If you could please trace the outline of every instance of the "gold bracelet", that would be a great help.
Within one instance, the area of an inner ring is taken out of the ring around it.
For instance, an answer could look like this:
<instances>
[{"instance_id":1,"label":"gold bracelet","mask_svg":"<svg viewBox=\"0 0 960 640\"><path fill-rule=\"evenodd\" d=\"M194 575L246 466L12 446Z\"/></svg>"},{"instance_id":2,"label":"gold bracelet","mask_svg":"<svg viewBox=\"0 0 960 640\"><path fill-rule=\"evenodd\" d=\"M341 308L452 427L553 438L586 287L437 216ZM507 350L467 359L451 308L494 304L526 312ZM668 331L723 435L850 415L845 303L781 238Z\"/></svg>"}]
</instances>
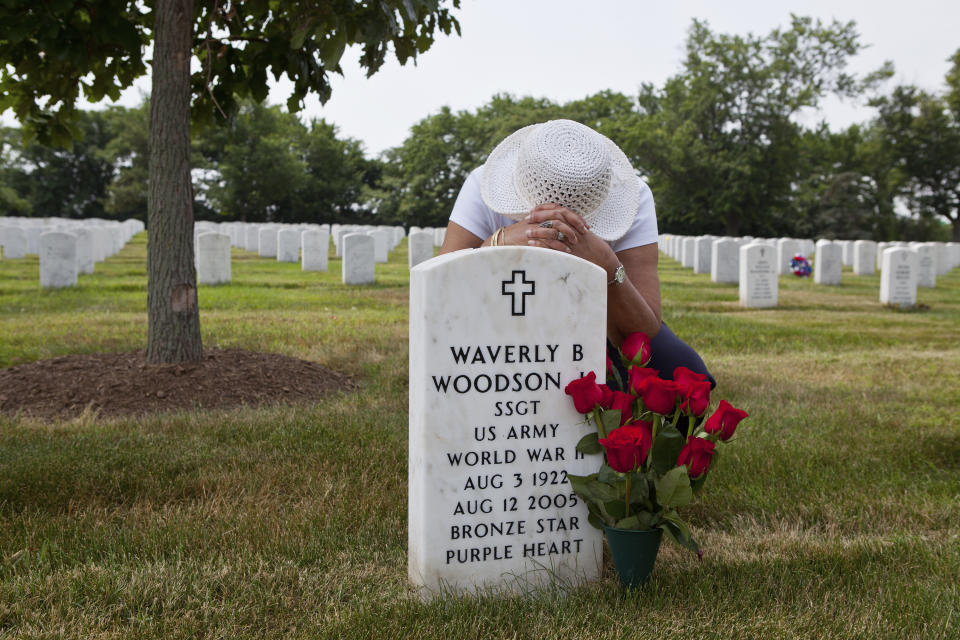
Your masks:
<instances>
[{"instance_id":1,"label":"gold bracelet","mask_svg":"<svg viewBox=\"0 0 960 640\"><path fill-rule=\"evenodd\" d=\"M491 239L491 246L501 246L502 238L505 228L501 227L496 230Z\"/></svg>"}]
</instances>

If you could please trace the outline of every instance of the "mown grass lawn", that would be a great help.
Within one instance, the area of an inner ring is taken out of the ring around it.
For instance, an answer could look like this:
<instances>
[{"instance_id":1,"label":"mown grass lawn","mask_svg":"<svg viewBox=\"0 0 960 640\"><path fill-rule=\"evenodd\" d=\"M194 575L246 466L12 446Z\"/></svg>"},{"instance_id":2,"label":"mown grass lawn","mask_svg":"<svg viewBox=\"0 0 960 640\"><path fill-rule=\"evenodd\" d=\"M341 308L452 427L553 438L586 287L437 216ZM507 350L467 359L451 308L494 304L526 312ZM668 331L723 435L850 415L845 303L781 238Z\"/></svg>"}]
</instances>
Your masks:
<instances>
[{"instance_id":1,"label":"mown grass lawn","mask_svg":"<svg viewBox=\"0 0 960 640\"><path fill-rule=\"evenodd\" d=\"M356 375L360 390L305 406L190 413L110 421L91 416L58 425L0 417L0 638L669 638L959 638L960 623L960 269L918 293L923 310L898 312L878 303L879 276L857 277L845 271L842 286L830 288L790 277L781 277L778 309L742 310L735 286L717 285L661 256L664 315L676 332L700 351L720 383L717 394L751 413L687 516L706 551L703 561L665 544L649 586L637 591L620 590L611 574L596 584L524 598L466 598L419 602L406 584L407 257L402 244L369 287L342 286L338 259L322 275L235 250L232 285L199 289L205 345L281 352ZM144 234L70 290L40 291L36 258L0 261L0 367L66 354L143 348L146 336Z\"/></svg>"}]
</instances>

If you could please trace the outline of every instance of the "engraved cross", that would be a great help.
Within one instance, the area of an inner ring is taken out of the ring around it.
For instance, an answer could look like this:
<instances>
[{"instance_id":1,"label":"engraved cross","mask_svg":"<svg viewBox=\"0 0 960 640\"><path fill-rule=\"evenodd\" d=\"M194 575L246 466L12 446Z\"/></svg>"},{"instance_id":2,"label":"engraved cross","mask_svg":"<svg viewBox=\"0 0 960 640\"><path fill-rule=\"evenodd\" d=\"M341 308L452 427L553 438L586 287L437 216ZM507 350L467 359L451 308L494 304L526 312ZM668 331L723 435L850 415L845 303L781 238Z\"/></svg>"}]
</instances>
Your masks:
<instances>
[{"instance_id":1,"label":"engraved cross","mask_svg":"<svg viewBox=\"0 0 960 640\"><path fill-rule=\"evenodd\" d=\"M502 281L502 296L511 295L511 311L513 316L525 316L525 304L526 296L535 294L535 281L526 279L526 274L524 270L512 270L511 279ZM517 280L518 274L520 278L519 283Z\"/></svg>"}]
</instances>

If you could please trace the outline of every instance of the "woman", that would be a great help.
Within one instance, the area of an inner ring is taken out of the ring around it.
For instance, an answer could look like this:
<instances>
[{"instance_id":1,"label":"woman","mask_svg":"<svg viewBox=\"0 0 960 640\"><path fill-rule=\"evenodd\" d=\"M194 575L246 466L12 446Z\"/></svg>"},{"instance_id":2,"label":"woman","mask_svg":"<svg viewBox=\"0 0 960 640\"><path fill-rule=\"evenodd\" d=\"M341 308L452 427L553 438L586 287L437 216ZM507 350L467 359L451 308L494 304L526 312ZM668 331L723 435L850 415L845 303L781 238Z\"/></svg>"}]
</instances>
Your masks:
<instances>
[{"instance_id":1,"label":"woman","mask_svg":"<svg viewBox=\"0 0 960 640\"><path fill-rule=\"evenodd\" d=\"M484 246L536 246L570 253L604 268L608 276L607 350L620 347L625 337L639 330L651 337L652 366L668 379L679 365L710 376L704 364L694 350L677 338L661 320L656 217L652 195L646 184L640 180L624 153L609 139L586 126L570 120L555 120L525 127L511 134L492 151L485 164L469 174L451 213L441 253Z\"/></svg>"}]
</instances>

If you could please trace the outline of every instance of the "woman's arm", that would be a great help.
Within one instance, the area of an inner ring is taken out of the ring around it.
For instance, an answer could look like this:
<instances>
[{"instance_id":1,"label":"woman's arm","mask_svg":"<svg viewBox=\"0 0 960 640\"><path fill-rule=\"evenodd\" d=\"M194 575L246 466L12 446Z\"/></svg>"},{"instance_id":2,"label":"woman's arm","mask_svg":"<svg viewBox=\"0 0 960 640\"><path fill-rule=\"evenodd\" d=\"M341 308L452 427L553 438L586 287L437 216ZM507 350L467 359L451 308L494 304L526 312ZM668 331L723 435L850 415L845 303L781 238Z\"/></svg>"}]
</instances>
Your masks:
<instances>
[{"instance_id":1,"label":"woman's arm","mask_svg":"<svg viewBox=\"0 0 960 640\"><path fill-rule=\"evenodd\" d=\"M625 337L640 330L652 338L659 332L661 321L661 307L659 283L657 272L658 248L656 243L632 248L615 253L608 243L588 230L569 243L557 243L557 226L567 230L583 219L567 209L552 204L535 208L528 217L531 227L529 244L557 249L559 244L576 255L606 269L608 282L613 282L618 265L623 264L627 276L622 283L608 284L608 338L618 348ZM539 223L546 220L555 221L552 228L539 228Z\"/></svg>"}]
</instances>

